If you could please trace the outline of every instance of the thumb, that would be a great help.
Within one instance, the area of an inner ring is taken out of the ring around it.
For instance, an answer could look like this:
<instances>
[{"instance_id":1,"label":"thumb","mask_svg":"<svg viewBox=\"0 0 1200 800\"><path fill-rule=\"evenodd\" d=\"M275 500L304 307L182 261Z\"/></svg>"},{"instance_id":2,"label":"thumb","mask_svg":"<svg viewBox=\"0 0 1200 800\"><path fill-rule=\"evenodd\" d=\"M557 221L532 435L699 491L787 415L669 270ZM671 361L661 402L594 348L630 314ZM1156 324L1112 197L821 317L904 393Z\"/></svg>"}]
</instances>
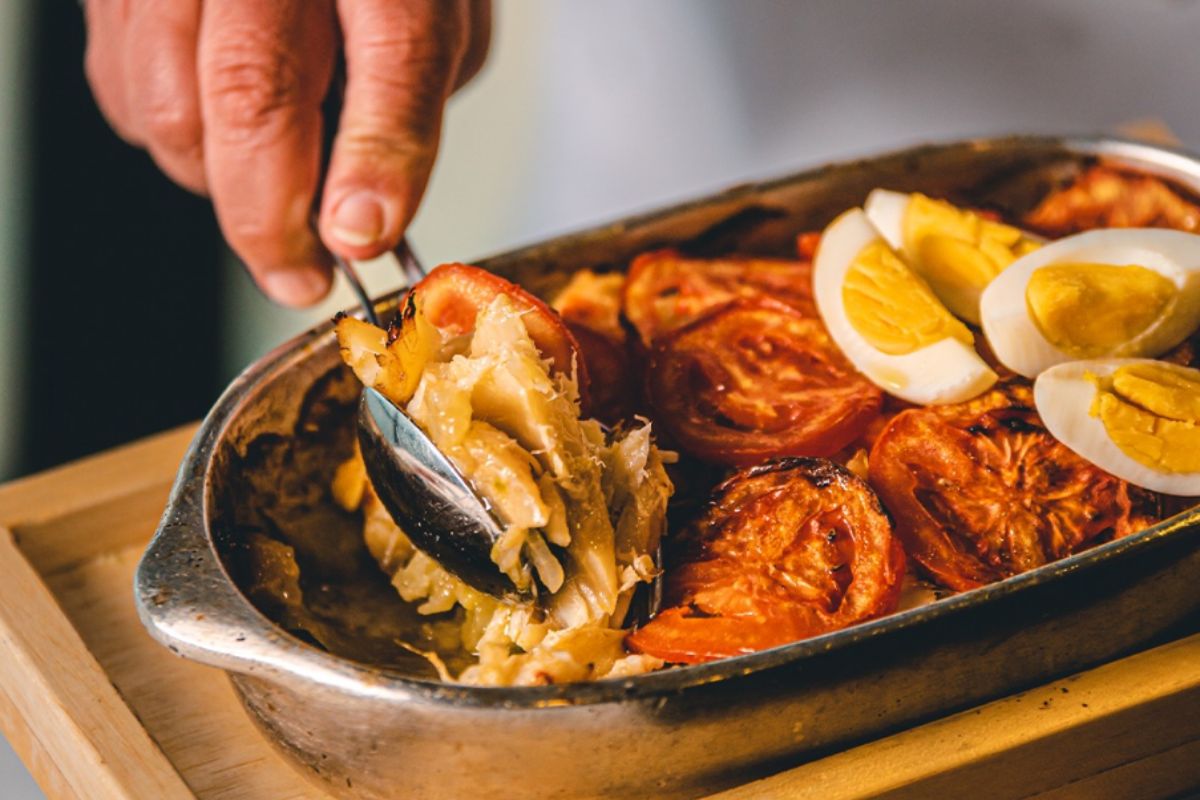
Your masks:
<instances>
[{"instance_id":1,"label":"thumb","mask_svg":"<svg viewBox=\"0 0 1200 800\"><path fill-rule=\"evenodd\" d=\"M370 258L395 247L415 212L430 175L438 147L444 105L452 90L468 40L465 0L339 0L338 10L344 32L347 79L344 101L324 189L320 217L320 235L329 248L349 258Z\"/></svg>"}]
</instances>

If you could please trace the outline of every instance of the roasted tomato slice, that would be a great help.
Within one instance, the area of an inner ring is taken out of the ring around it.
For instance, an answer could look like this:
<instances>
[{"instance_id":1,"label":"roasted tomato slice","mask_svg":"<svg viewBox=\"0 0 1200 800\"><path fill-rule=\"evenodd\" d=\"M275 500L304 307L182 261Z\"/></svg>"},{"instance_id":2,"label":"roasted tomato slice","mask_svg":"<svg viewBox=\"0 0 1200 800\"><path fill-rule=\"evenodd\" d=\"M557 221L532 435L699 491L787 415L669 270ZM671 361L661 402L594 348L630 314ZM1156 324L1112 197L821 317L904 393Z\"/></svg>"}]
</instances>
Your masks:
<instances>
[{"instance_id":1,"label":"roasted tomato slice","mask_svg":"<svg viewBox=\"0 0 1200 800\"><path fill-rule=\"evenodd\" d=\"M869 456L870 482L896 520L896 529L910 557L941 584L956 590L968 590L1042 565L1106 540L1127 535L1152 523L1157 517L1157 497L1106 473L1070 450L1047 433L1033 407L1032 393L1027 383L1014 381L966 403L909 410L896 415L877 440Z\"/></svg>"},{"instance_id":2,"label":"roasted tomato slice","mask_svg":"<svg viewBox=\"0 0 1200 800\"><path fill-rule=\"evenodd\" d=\"M669 436L672 445L706 461L731 465L749 465L771 457L791 455L830 456L858 437L881 411L882 392L857 372L830 339L821 322L781 303L765 299L744 299L732 301L659 340L651 353L647 369L647 391L655 422Z\"/></svg>"},{"instance_id":3,"label":"roasted tomato slice","mask_svg":"<svg viewBox=\"0 0 1200 800\"><path fill-rule=\"evenodd\" d=\"M648 346L657 338L695 319L707 311L738 297L769 297L786 304L809 316L816 316L812 293L811 264L805 261L731 256L717 259L688 259L672 249L643 253L632 262L625 284L623 305L626 316L638 332L643 344Z\"/></svg>"},{"instance_id":4,"label":"roasted tomato slice","mask_svg":"<svg viewBox=\"0 0 1200 800\"><path fill-rule=\"evenodd\" d=\"M541 300L510 281L480 268L458 263L440 265L430 272L416 287L422 299L422 310L435 327L456 334L463 334L474 330L476 313L499 295L506 295L527 311L523 318L527 331L540 352L551 361L557 371L570 373L574 362L579 362L581 388L586 384L582 361L576 358L579 348L572 334L558 314Z\"/></svg>"},{"instance_id":5,"label":"roasted tomato slice","mask_svg":"<svg viewBox=\"0 0 1200 800\"><path fill-rule=\"evenodd\" d=\"M677 663L697 663L766 649L831 631L890 612L897 606L904 569L904 554L879 501L867 484L830 460L790 457L742 471L718 486L708 507L670 546L664 588L664 610L626 639L631 649Z\"/></svg>"},{"instance_id":6,"label":"roasted tomato slice","mask_svg":"<svg viewBox=\"0 0 1200 800\"><path fill-rule=\"evenodd\" d=\"M1124 172L1099 164L1086 170L1069 186L1049 194L1024 219L1025 224L1048 235L1060 236L1098 228L1117 227L1164 227L1193 232L1200 231L1200 207L1158 177Z\"/></svg>"}]
</instances>

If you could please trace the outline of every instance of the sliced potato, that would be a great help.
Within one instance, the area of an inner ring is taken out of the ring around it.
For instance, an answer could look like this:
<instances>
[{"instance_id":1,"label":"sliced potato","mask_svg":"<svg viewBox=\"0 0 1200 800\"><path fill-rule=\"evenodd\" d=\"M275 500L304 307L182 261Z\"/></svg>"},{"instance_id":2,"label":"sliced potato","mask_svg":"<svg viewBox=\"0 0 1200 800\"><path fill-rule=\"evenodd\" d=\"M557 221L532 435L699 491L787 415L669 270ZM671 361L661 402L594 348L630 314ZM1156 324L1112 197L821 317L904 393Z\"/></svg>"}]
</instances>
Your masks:
<instances>
[{"instance_id":1,"label":"sliced potato","mask_svg":"<svg viewBox=\"0 0 1200 800\"><path fill-rule=\"evenodd\" d=\"M343 361L349 366L364 386L377 387L384 369L383 363L387 358L387 334L383 329L353 317L343 316L336 321L335 331Z\"/></svg>"},{"instance_id":2,"label":"sliced potato","mask_svg":"<svg viewBox=\"0 0 1200 800\"><path fill-rule=\"evenodd\" d=\"M391 389L396 396L388 395L394 402L405 403L411 398L417 387L426 365L435 358L442 344L441 335L421 311L418 296L414 293L409 296L407 305L398 324L393 324L389 332L388 354L393 358L389 364Z\"/></svg>"},{"instance_id":3,"label":"sliced potato","mask_svg":"<svg viewBox=\"0 0 1200 800\"><path fill-rule=\"evenodd\" d=\"M425 367L436 355L441 345L441 335L422 314L412 295L400 320L386 331L368 322L347 316L339 317L335 329L343 359L363 384L377 390L394 403L402 406L410 400L418 385Z\"/></svg>"}]
</instances>

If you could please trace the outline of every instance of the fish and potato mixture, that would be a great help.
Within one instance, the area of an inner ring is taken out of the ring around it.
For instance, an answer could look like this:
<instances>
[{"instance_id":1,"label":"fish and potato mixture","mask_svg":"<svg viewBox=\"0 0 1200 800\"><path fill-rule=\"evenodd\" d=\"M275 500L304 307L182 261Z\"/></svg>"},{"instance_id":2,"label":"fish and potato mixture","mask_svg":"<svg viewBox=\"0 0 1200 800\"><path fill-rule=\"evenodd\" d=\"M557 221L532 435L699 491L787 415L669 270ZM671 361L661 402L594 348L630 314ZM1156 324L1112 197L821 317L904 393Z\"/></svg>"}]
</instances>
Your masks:
<instances>
[{"instance_id":1,"label":"fish and potato mixture","mask_svg":"<svg viewBox=\"0 0 1200 800\"><path fill-rule=\"evenodd\" d=\"M332 494L345 509L361 512L366 545L399 594L442 627L439 646L425 652L445 680L488 685L533 685L621 676L740 655L834 631L954 592L971 590L1143 529L1186 506L1200 491L1200 212L1188 196L1159 179L1096 164L1017 220L929 197L880 189L819 232L798 232L795 258L766 258L743 254L704 259L666 248L641 254L622 272L580 271L549 305L493 274L462 264L440 266L410 292L388 331L347 316L336 323L342 356L361 380L404 408L488 502L506 531L490 555L516 591L500 599L473 590L415 547L378 502L358 455L339 468ZM662 607L650 618L630 612L634 596L661 579ZM454 674L441 658L453 650L469 653L472 664Z\"/></svg>"}]
</instances>

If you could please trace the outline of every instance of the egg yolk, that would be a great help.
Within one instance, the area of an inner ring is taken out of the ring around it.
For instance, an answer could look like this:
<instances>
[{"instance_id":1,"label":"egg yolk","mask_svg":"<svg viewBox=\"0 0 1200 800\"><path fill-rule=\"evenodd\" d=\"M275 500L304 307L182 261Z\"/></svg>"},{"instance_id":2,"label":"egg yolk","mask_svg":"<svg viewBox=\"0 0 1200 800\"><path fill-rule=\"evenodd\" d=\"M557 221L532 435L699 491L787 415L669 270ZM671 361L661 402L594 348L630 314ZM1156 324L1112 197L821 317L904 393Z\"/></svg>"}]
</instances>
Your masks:
<instances>
[{"instance_id":1,"label":"egg yolk","mask_svg":"<svg viewBox=\"0 0 1200 800\"><path fill-rule=\"evenodd\" d=\"M1020 256L1037 249L1040 245L1011 226L985 219L978 214L920 194L912 194L904 215L903 230L904 251L917 271L929 284L935 293L954 314L976 324L980 322L979 297L983 289L1002 271Z\"/></svg>"},{"instance_id":2,"label":"egg yolk","mask_svg":"<svg viewBox=\"0 0 1200 800\"><path fill-rule=\"evenodd\" d=\"M1107 378L1088 376L1097 386L1097 393L1089 412L1101 420L1110 438L1127 456L1144 465L1161 472L1176 473L1200 472L1200 370L1158 362L1134 364L1118 368Z\"/></svg>"},{"instance_id":3,"label":"egg yolk","mask_svg":"<svg viewBox=\"0 0 1200 800\"><path fill-rule=\"evenodd\" d=\"M970 330L947 311L925 282L881 240L876 240L860 251L851 264L845 276L842 297L848 319L853 328L876 349L890 355L908 354L947 338L956 339L968 345L974 344Z\"/></svg>"},{"instance_id":4,"label":"egg yolk","mask_svg":"<svg viewBox=\"0 0 1200 800\"><path fill-rule=\"evenodd\" d=\"M1176 299L1177 289L1173 282L1156 271L1136 265L1121 266L1108 264L1064 263L1042 267L1032 272L1026 288L1026 301L1031 317L1044 337L1058 349L1078 359L1120 354L1122 346L1137 338L1165 314Z\"/></svg>"}]
</instances>

